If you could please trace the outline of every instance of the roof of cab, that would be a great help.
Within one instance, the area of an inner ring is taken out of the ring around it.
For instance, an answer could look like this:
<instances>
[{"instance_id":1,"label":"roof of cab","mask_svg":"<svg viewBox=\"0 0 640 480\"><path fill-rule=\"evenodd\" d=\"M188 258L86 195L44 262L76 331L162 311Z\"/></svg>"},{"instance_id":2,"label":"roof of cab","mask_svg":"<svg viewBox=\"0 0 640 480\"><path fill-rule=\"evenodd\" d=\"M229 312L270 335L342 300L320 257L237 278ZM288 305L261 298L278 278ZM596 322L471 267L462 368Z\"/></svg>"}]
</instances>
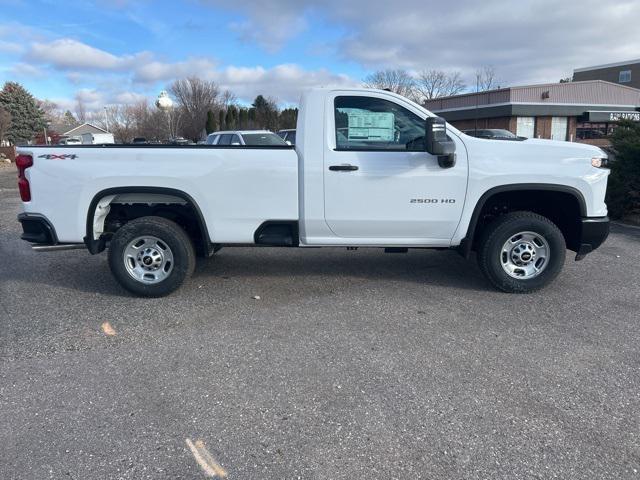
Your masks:
<instances>
[{"instance_id":1,"label":"roof of cab","mask_svg":"<svg viewBox=\"0 0 640 480\"><path fill-rule=\"evenodd\" d=\"M266 130L230 130L226 131L217 131L209 134L208 136L223 134L242 134L240 135L249 134L270 134L275 133L267 130Z\"/></svg>"}]
</instances>

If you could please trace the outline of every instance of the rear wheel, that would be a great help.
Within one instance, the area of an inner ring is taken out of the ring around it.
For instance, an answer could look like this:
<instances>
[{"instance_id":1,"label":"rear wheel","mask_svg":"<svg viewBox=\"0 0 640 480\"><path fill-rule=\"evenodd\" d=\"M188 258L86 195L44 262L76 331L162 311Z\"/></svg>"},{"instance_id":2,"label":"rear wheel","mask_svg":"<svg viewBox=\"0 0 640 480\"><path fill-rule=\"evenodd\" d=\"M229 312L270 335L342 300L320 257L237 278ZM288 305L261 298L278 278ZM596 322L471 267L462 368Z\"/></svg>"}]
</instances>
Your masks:
<instances>
[{"instance_id":1,"label":"rear wheel","mask_svg":"<svg viewBox=\"0 0 640 480\"><path fill-rule=\"evenodd\" d=\"M195 254L192 242L184 230L174 222L161 217L148 216L132 220L116 231L110 243L108 256L111 271L121 285L134 294L149 297L159 297L175 291L192 273L195 267Z\"/></svg>"},{"instance_id":2,"label":"rear wheel","mask_svg":"<svg viewBox=\"0 0 640 480\"><path fill-rule=\"evenodd\" d=\"M486 227L480 240L478 251L478 260L481 271L496 288L509 293L528 293L544 287L555 279L563 267L566 253L566 246L563 234L553 222L543 216L530 212L514 212L499 217Z\"/></svg>"}]
</instances>

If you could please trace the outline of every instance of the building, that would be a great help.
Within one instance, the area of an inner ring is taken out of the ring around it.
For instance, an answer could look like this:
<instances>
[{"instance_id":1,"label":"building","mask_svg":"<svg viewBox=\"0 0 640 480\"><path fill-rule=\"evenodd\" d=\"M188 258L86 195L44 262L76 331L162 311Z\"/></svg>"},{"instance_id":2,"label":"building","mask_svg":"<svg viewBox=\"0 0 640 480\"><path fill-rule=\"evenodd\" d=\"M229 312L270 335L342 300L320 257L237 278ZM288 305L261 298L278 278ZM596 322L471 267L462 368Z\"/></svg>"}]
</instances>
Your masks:
<instances>
[{"instance_id":1,"label":"building","mask_svg":"<svg viewBox=\"0 0 640 480\"><path fill-rule=\"evenodd\" d=\"M609 144L608 139L620 118L640 121L640 90L600 80L512 87L483 92L458 95L430 100L424 103L427 109L442 117L461 130L494 128L508 130L522 137L584 142L604 146Z\"/></svg>"},{"instance_id":2,"label":"building","mask_svg":"<svg viewBox=\"0 0 640 480\"><path fill-rule=\"evenodd\" d=\"M62 134L62 138L77 137L82 137L83 134L90 133L96 134L103 133L110 133L106 130L101 128L94 125L90 123L85 122L69 130Z\"/></svg>"},{"instance_id":3,"label":"building","mask_svg":"<svg viewBox=\"0 0 640 480\"><path fill-rule=\"evenodd\" d=\"M640 89L640 59L623 62L613 63L590 67L575 69L573 75L573 81L578 81L601 80Z\"/></svg>"}]
</instances>

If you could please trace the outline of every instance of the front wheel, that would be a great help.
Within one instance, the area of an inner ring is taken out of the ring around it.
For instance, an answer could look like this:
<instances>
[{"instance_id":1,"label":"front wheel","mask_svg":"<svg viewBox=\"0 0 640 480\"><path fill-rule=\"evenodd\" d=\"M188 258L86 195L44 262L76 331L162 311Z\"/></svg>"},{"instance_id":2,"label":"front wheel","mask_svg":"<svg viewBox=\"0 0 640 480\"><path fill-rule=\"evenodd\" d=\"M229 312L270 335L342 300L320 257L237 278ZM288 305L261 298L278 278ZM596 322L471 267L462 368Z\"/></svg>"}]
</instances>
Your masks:
<instances>
[{"instance_id":1,"label":"front wheel","mask_svg":"<svg viewBox=\"0 0 640 480\"><path fill-rule=\"evenodd\" d=\"M478 261L481 271L496 288L509 293L527 293L540 289L552 282L560 272L564 264L566 252L566 246L563 234L553 222L543 216L530 212L514 212L499 217L486 227L479 242Z\"/></svg>"},{"instance_id":2,"label":"front wheel","mask_svg":"<svg viewBox=\"0 0 640 480\"><path fill-rule=\"evenodd\" d=\"M184 230L174 222L161 217L148 216L135 219L127 223L115 232L109 246L108 259L111 271L120 284L129 291L139 296L158 297L166 295L179 288L192 273L195 267L195 254L193 244Z\"/></svg>"}]
</instances>

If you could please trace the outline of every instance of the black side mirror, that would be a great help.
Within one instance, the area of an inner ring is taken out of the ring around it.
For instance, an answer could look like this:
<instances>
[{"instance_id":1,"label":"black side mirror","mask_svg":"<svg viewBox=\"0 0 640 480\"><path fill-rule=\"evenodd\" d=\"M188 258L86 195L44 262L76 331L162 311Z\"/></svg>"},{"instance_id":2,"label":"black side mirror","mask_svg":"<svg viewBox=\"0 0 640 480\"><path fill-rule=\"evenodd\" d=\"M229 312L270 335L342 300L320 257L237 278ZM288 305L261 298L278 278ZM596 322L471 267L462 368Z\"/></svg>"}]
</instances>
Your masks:
<instances>
[{"instance_id":1,"label":"black side mirror","mask_svg":"<svg viewBox=\"0 0 640 480\"><path fill-rule=\"evenodd\" d=\"M447 137L446 128L446 121L440 117L429 117L426 119L425 132L425 143L426 151L431 154L438 157L439 165L443 168L452 168L455 164L455 142Z\"/></svg>"}]
</instances>

